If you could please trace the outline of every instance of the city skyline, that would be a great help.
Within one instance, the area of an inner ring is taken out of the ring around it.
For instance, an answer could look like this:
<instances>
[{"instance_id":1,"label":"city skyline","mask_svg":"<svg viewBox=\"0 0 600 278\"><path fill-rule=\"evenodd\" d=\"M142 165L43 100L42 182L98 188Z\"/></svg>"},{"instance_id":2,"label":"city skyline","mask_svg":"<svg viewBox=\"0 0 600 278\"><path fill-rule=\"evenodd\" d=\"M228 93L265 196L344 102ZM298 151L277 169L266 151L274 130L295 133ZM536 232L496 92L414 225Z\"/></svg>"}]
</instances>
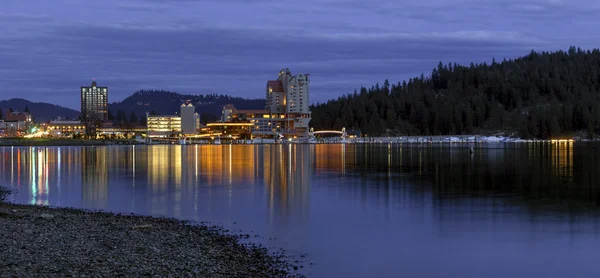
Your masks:
<instances>
[{"instance_id":1,"label":"city skyline","mask_svg":"<svg viewBox=\"0 0 600 278\"><path fill-rule=\"evenodd\" d=\"M93 78L111 88L111 101L118 101L141 89L161 89L194 94L214 93L262 98L265 80L282 67L293 68L295 72L310 73L313 80L311 102L322 102L387 79L393 84L421 74L428 75L439 61L460 63L481 62L523 56L533 49L540 51L553 51L573 45L584 48L595 47L595 39L591 21L599 7L598 3L591 1L530 0L522 1L455 1L451 3L440 1L403 2L379 1L304 1L302 8L291 10L286 7L291 3L260 0L247 2L135 0L124 3L113 0L93 3L62 0L52 2L7 0L1 4L0 21L0 60L5 65L0 71L0 84L2 99L19 97L77 109L80 104L73 98L74 88L89 83ZM579 20L566 24L556 19L575 16ZM98 20L89 21L90 14L97 15ZM260 13L248 13L247 10L260 10ZM277 14L277 17L265 17L264 14Z\"/></svg>"}]
</instances>

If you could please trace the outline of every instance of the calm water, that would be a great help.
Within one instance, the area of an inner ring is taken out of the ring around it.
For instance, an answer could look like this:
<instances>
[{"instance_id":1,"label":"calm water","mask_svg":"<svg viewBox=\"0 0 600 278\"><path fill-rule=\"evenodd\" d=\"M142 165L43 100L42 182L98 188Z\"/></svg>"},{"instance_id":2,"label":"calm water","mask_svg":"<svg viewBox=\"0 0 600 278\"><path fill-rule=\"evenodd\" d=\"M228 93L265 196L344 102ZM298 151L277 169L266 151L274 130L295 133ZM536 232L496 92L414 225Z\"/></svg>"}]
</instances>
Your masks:
<instances>
[{"instance_id":1,"label":"calm water","mask_svg":"<svg viewBox=\"0 0 600 278\"><path fill-rule=\"evenodd\" d=\"M0 183L19 189L12 200L21 203L101 209L215 222L231 229L239 229L261 235L270 246L283 248L293 254L308 254L304 273L317 277L600 277L597 255L600 247L600 145L571 145L553 146L548 144L510 145L477 145L473 155L465 148L436 147L424 148L384 145L173 146L75 147L0 147Z\"/></svg>"}]
</instances>

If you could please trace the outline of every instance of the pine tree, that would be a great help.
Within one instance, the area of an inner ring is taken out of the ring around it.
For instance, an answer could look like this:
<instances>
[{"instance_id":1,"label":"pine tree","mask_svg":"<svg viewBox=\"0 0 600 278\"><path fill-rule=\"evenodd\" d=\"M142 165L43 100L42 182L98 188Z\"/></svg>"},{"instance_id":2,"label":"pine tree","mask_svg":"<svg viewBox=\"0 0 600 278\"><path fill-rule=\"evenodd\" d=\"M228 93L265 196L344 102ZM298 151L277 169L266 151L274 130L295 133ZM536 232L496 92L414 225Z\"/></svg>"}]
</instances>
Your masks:
<instances>
[{"instance_id":1,"label":"pine tree","mask_svg":"<svg viewBox=\"0 0 600 278\"><path fill-rule=\"evenodd\" d=\"M26 104L26 106L24 110L25 113L30 113L28 106Z\"/></svg>"},{"instance_id":2,"label":"pine tree","mask_svg":"<svg viewBox=\"0 0 600 278\"><path fill-rule=\"evenodd\" d=\"M146 115L142 115L140 118L139 123L140 126L146 126L147 124L147 120Z\"/></svg>"},{"instance_id":3,"label":"pine tree","mask_svg":"<svg viewBox=\"0 0 600 278\"><path fill-rule=\"evenodd\" d=\"M138 123L139 120L138 119L134 112L132 111L129 117L129 123L134 125Z\"/></svg>"}]
</instances>

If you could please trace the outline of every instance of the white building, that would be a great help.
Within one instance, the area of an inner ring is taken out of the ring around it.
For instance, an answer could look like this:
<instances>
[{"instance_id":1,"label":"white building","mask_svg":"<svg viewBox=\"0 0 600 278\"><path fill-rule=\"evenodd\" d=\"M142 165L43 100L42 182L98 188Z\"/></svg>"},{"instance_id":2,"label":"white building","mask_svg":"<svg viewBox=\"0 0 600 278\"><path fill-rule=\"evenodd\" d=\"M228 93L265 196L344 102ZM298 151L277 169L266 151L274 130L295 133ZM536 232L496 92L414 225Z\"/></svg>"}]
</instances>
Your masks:
<instances>
[{"instance_id":1,"label":"white building","mask_svg":"<svg viewBox=\"0 0 600 278\"><path fill-rule=\"evenodd\" d=\"M281 133L291 136L308 136L309 127L308 126L311 119L311 113L309 108L310 102L309 98L310 92L310 83L309 74L298 74L294 76L288 68L280 71L277 80L273 80L267 81L266 92L266 109L272 122L273 129Z\"/></svg>"},{"instance_id":2,"label":"white building","mask_svg":"<svg viewBox=\"0 0 600 278\"><path fill-rule=\"evenodd\" d=\"M292 75L288 68L284 71L283 69L279 74L279 80L281 80L285 94L286 102L285 101L286 109L286 113L301 113L310 114L309 105L309 99L310 81L308 75L301 74L301 73L295 76Z\"/></svg>"},{"instance_id":3,"label":"white building","mask_svg":"<svg viewBox=\"0 0 600 278\"><path fill-rule=\"evenodd\" d=\"M192 101L188 101L181 105L181 130L182 134L196 134L198 130L199 126L199 117L197 113L195 113L195 106L190 102Z\"/></svg>"},{"instance_id":4,"label":"white building","mask_svg":"<svg viewBox=\"0 0 600 278\"><path fill-rule=\"evenodd\" d=\"M200 128L200 120L199 116L195 111L195 106L189 101L181 105L180 115L149 115L147 112L147 137L172 137L176 136L197 134Z\"/></svg>"}]
</instances>

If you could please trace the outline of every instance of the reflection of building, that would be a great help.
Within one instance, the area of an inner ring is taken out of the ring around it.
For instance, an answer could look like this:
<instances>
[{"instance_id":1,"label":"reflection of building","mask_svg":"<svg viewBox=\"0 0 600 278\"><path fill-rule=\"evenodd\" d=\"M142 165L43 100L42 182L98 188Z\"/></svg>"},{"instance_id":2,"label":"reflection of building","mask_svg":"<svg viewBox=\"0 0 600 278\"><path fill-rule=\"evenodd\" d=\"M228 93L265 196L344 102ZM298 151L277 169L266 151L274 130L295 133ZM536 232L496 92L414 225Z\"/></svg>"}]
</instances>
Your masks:
<instances>
[{"instance_id":1,"label":"reflection of building","mask_svg":"<svg viewBox=\"0 0 600 278\"><path fill-rule=\"evenodd\" d=\"M152 186L152 190L156 192L161 192L167 190L169 184L179 186L182 182L182 151L181 147L174 147L162 145L148 147L147 158L148 180Z\"/></svg>"},{"instance_id":2,"label":"reflection of building","mask_svg":"<svg viewBox=\"0 0 600 278\"><path fill-rule=\"evenodd\" d=\"M94 129L108 120L108 87L97 87L96 81L93 81L90 87L81 86L81 117L84 124L88 129ZM92 132L91 130L87 130Z\"/></svg>"},{"instance_id":3,"label":"reflection of building","mask_svg":"<svg viewBox=\"0 0 600 278\"><path fill-rule=\"evenodd\" d=\"M265 110L237 110L231 105L227 105L223 107L221 119L224 122L249 122L255 124L251 134L258 136L263 135L272 135L279 133L289 137L303 136L308 136L309 129L308 125L311 118L311 113L309 107L309 88L310 82L308 74L300 74L293 76L288 68L279 72L278 80L273 80L267 81L266 88L266 97Z\"/></svg>"},{"instance_id":4,"label":"reflection of building","mask_svg":"<svg viewBox=\"0 0 600 278\"><path fill-rule=\"evenodd\" d=\"M267 189L269 208L269 218L279 217L284 220L288 220L292 214L302 220L306 220L309 203L309 198L312 158L310 150L311 145L279 145L275 146L264 147L263 152L263 157L258 157L259 161L262 159L264 164L259 163L259 167L264 167L264 177Z\"/></svg>"},{"instance_id":5,"label":"reflection of building","mask_svg":"<svg viewBox=\"0 0 600 278\"><path fill-rule=\"evenodd\" d=\"M96 148L92 149L86 148L81 148L81 155L82 179L82 197L83 201L96 207L103 207L107 201L108 189L107 148Z\"/></svg>"},{"instance_id":6,"label":"reflection of building","mask_svg":"<svg viewBox=\"0 0 600 278\"><path fill-rule=\"evenodd\" d=\"M147 137L168 137L181 134L181 117L177 116L162 115L162 116L155 115L151 115L147 114Z\"/></svg>"},{"instance_id":7,"label":"reflection of building","mask_svg":"<svg viewBox=\"0 0 600 278\"><path fill-rule=\"evenodd\" d=\"M573 177L573 142L557 142L552 144L551 150L552 152L551 156L552 158L552 166L554 171L557 176L566 177Z\"/></svg>"}]
</instances>

